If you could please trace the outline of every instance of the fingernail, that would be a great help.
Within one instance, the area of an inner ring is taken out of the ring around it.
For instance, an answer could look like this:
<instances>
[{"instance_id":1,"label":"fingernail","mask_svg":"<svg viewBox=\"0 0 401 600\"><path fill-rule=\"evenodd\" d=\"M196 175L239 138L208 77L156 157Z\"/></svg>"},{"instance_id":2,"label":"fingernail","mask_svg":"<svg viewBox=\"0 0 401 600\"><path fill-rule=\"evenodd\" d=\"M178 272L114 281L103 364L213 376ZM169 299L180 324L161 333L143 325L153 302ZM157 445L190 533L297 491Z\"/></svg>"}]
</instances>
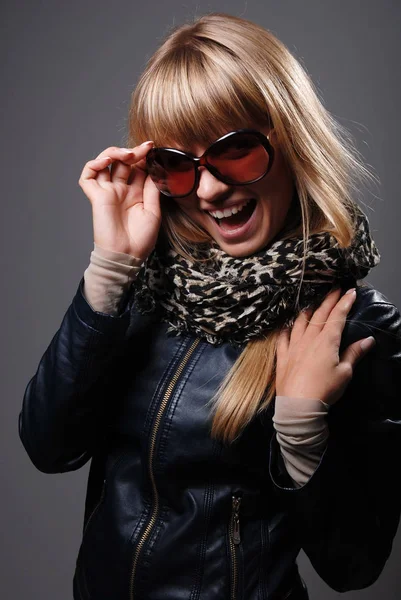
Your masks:
<instances>
[{"instance_id":1,"label":"fingernail","mask_svg":"<svg viewBox=\"0 0 401 600\"><path fill-rule=\"evenodd\" d=\"M376 344L376 341L374 337L373 336L369 336L369 337L365 339L360 342L360 345L363 350L366 350L372 347Z\"/></svg>"},{"instance_id":2,"label":"fingernail","mask_svg":"<svg viewBox=\"0 0 401 600\"><path fill-rule=\"evenodd\" d=\"M351 288L348 290L347 291L345 295L348 294L350 294L356 291L356 288Z\"/></svg>"},{"instance_id":3,"label":"fingernail","mask_svg":"<svg viewBox=\"0 0 401 600\"><path fill-rule=\"evenodd\" d=\"M153 141L149 140L150 141L146 141L139 145L142 146L149 145L154 143Z\"/></svg>"}]
</instances>

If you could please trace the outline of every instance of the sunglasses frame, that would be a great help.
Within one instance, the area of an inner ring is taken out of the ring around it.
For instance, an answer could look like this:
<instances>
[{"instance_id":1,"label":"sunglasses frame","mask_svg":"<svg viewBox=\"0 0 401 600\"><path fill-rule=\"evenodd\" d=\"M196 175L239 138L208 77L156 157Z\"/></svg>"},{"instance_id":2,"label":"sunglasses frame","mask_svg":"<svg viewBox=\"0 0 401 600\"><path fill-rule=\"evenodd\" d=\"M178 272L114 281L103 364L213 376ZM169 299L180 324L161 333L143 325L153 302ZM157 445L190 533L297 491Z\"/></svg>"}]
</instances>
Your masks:
<instances>
[{"instance_id":1,"label":"sunglasses frame","mask_svg":"<svg viewBox=\"0 0 401 600\"><path fill-rule=\"evenodd\" d=\"M149 169L152 157L157 151L162 150L167 151L184 156L192 161L194 168L194 184L192 188L188 193L179 195L163 191L158 188L161 193L168 197L177 198L183 198L189 196L198 187L200 178L199 166L205 166L214 177L228 185L248 185L258 181L267 175L271 168L274 160L274 149L270 141L268 136L257 130L248 128L235 130L224 135L213 142L199 158L191 153L168 147L160 147L152 148L148 153L146 157L146 162ZM262 175L255 179L248 181L239 183L221 175L218 170L207 162L207 156L210 151L216 144L225 140L233 136L242 133L247 133L257 137L259 141L268 153L269 159L268 165L266 170Z\"/></svg>"}]
</instances>

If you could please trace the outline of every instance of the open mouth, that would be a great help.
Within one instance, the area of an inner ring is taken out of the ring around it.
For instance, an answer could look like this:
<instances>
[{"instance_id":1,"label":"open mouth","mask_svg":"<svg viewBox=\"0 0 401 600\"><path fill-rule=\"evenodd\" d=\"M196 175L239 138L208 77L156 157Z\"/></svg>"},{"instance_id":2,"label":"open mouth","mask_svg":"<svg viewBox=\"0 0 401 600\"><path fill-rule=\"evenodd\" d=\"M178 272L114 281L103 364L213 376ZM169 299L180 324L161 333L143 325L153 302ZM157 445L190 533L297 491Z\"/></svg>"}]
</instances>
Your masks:
<instances>
[{"instance_id":1,"label":"open mouth","mask_svg":"<svg viewBox=\"0 0 401 600\"><path fill-rule=\"evenodd\" d=\"M212 217L220 228L226 231L233 231L239 229L245 225L252 215L255 209L256 205L256 199L252 199L241 211L228 217L218 218L211 215Z\"/></svg>"}]
</instances>

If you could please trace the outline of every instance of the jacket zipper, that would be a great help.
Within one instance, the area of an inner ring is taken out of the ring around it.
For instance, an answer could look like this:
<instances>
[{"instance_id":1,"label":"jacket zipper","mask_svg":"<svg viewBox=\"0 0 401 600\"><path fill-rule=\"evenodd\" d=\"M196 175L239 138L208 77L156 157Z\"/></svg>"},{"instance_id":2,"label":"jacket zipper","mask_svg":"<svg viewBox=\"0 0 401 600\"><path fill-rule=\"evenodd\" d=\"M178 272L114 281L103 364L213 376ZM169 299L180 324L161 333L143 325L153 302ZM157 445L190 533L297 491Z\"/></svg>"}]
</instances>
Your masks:
<instances>
[{"instance_id":1,"label":"jacket zipper","mask_svg":"<svg viewBox=\"0 0 401 600\"><path fill-rule=\"evenodd\" d=\"M156 438L163 414L165 410L170 397L176 384L191 356L201 339L197 337L185 354L168 385L165 392L155 419L153 429L151 433L151 438L149 454L149 473L153 491L154 502L152 515L135 549L131 573L129 593L130 600L134 599L134 581L136 569L140 552L145 542L149 536L156 521L159 508L159 500L153 472L153 464Z\"/></svg>"},{"instance_id":2,"label":"jacket zipper","mask_svg":"<svg viewBox=\"0 0 401 600\"><path fill-rule=\"evenodd\" d=\"M240 527L239 514L241 499L241 495L237 494L233 494L232 499L231 516L229 526L229 541L230 547L231 569L231 581L230 600L237 600L238 576L238 547L241 541L240 534Z\"/></svg>"}]
</instances>

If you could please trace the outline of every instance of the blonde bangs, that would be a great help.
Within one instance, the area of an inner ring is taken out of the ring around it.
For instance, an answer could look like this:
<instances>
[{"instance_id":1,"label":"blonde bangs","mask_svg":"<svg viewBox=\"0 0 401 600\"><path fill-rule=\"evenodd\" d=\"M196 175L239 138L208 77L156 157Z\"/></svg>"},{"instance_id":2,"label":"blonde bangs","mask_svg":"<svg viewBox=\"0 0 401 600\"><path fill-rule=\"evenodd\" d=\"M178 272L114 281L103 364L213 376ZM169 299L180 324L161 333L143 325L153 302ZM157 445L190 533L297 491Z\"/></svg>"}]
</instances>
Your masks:
<instances>
[{"instance_id":1,"label":"blonde bangs","mask_svg":"<svg viewBox=\"0 0 401 600\"><path fill-rule=\"evenodd\" d=\"M264 98L255 82L232 53L218 44L209 40L197 40L190 45L185 45L173 48L161 58L158 64L152 64L149 75L147 70L139 82L133 98L130 120L131 127L129 145L133 146L149 139L153 140L156 146L171 146L178 145L188 149L195 143L207 145L225 133L234 129L265 125L269 124L269 114Z\"/></svg>"}]
</instances>

